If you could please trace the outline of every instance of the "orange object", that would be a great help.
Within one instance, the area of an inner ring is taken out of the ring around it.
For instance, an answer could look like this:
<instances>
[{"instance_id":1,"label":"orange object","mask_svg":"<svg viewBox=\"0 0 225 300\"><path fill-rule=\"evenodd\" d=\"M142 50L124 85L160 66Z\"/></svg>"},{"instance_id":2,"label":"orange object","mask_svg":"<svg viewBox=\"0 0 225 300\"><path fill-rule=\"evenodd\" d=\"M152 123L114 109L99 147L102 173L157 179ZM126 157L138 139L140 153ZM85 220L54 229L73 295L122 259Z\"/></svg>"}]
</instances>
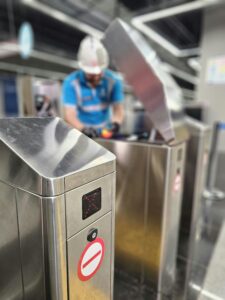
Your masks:
<instances>
[{"instance_id":1,"label":"orange object","mask_svg":"<svg viewBox=\"0 0 225 300\"><path fill-rule=\"evenodd\" d=\"M105 129L103 129L101 133L101 136L104 138L108 139L112 137L113 133L112 131Z\"/></svg>"}]
</instances>

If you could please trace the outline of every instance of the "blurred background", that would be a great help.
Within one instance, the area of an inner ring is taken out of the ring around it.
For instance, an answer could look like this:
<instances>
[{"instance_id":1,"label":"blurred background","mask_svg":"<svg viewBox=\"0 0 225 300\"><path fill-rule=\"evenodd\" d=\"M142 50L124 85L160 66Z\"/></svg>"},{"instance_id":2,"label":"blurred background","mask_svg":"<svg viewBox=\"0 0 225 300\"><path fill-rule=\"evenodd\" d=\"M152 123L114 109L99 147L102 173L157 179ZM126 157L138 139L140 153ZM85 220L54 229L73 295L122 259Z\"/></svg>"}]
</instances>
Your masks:
<instances>
[{"instance_id":1,"label":"blurred background","mask_svg":"<svg viewBox=\"0 0 225 300\"><path fill-rule=\"evenodd\" d=\"M225 12L223 0L85 0L0 0L0 116L12 116L35 115L40 107L40 99L35 101L35 93L44 86L54 100L55 114L63 115L60 99L61 95L60 87L65 76L77 68L76 56L80 41L88 34L101 38L104 32L112 20L118 17L132 25L143 34L160 58L164 69L172 75L182 90L185 109L190 115L211 125L218 120L223 120L225 108L224 99L225 85L225 47L224 38ZM126 86L126 100L138 105L137 100L128 86ZM27 41L23 42L21 35L27 29ZM23 45L28 43L28 54L23 54ZM220 142L220 150L225 148L221 137ZM223 159L219 158L221 168L223 168ZM223 182L219 182L219 186L223 186Z\"/></svg>"},{"instance_id":2,"label":"blurred background","mask_svg":"<svg viewBox=\"0 0 225 300\"><path fill-rule=\"evenodd\" d=\"M77 53L81 40L87 35L92 35L100 39L109 25L116 18L120 18L138 30L158 55L162 69L171 76L182 92L182 105L186 114L212 127L219 122L221 124L216 152L216 169L215 186L225 193L225 178L224 174L225 164L225 19L225 0L219 0L0 0L0 117L35 116L41 117L52 116L64 117L61 96L61 90L63 79L70 73L78 68ZM200 244L192 273L194 290L198 292L202 283L211 256L224 219L225 206L223 202L204 202L201 232L208 238L199 238ZM124 78L125 100L125 110L145 110ZM187 265L180 251L178 258L181 275L183 265ZM224 300L224 298L209 294L200 299ZM125 285L125 294L121 293L120 287L116 292L117 299L124 299L127 289ZM110 67L115 70L112 61ZM170 106L172 111L175 103ZM205 254L201 255L204 248ZM196 299L191 296L191 300Z\"/></svg>"}]
</instances>

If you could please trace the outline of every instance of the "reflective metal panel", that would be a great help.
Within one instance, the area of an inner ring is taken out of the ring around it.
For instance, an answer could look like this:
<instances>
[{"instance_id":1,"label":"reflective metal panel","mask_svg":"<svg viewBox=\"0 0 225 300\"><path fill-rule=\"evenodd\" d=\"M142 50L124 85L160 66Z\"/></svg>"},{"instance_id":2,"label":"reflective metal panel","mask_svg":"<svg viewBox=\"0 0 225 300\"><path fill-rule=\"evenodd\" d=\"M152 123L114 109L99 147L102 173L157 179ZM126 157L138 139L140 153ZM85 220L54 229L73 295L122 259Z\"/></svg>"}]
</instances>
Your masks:
<instances>
[{"instance_id":1,"label":"reflective metal panel","mask_svg":"<svg viewBox=\"0 0 225 300\"><path fill-rule=\"evenodd\" d=\"M21 190L17 190L18 220L19 225L20 249L21 262L23 279L24 299L27 300L46 300L67 300L67 270L66 245L65 202L63 195L55 198L43 198Z\"/></svg>"},{"instance_id":2,"label":"reflective metal panel","mask_svg":"<svg viewBox=\"0 0 225 300\"><path fill-rule=\"evenodd\" d=\"M164 88L159 76L157 74L157 70L151 62L153 60L154 62L153 52L151 48L139 33L125 23L118 19L111 23L104 36L103 41L111 57L120 72L121 71L125 76L127 81L133 88L136 95L143 103L145 108L150 114L153 125L159 132L166 141L172 141L175 137L171 121L170 114L167 107L167 103Z\"/></svg>"},{"instance_id":3,"label":"reflective metal panel","mask_svg":"<svg viewBox=\"0 0 225 300\"><path fill-rule=\"evenodd\" d=\"M186 146L184 142L169 149L167 154L166 163L164 171L165 175L163 214L162 220L163 220L161 241L162 245L161 254L161 266L160 270L158 291L164 294L170 294L171 296L174 286L176 271L176 264L179 232L179 228L181 209L183 190L184 174L185 168ZM159 152L158 148L153 150L152 157L151 155L153 164L155 160L154 158ZM150 214L149 217L149 221L152 218L153 210L149 209ZM153 193L149 191L149 197ZM154 199L153 203L158 201ZM151 186L155 189L154 185Z\"/></svg>"},{"instance_id":4,"label":"reflective metal panel","mask_svg":"<svg viewBox=\"0 0 225 300\"><path fill-rule=\"evenodd\" d=\"M79 132L71 129L58 119L14 119L0 120L0 155L0 177L8 182L0 183L0 266L3 272L0 278L0 300L69 300L68 268L74 268L73 260L68 261L67 237L76 235L79 239L74 239L72 256L80 250L81 246L87 243L87 232L94 222L98 223L98 232L104 236L106 248L103 266L87 286L92 290L91 299L100 299L98 295L103 295L104 299L112 300L113 274L113 268L112 264L114 260L113 246L114 230L114 218L115 176L115 168L114 155ZM44 197L44 195L61 193L54 197ZM66 192L68 188L73 190L68 192L69 196L66 203ZM79 281L75 287L71 286L71 289L79 290ZM91 285L93 281L97 283L93 290ZM83 299L83 294L77 294Z\"/></svg>"},{"instance_id":5,"label":"reflective metal panel","mask_svg":"<svg viewBox=\"0 0 225 300\"><path fill-rule=\"evenodd\" d=\"M111 280L109 280L110 276L113 276L111 272L112 270L112 262L113 264L111 253L113 251L112 246L112 234L111 211L109 213L100 218L82 231L78 233L68 240L68 245L69 285L69 299L72 300L107 300L112 299L111 296L112 291ZM99 270L92 278L87 281L81 281L78 277L78 263L83 251L88 243L87 238L89 232L91 228L96 228L98 231L98 236L104 241L105 247L105 252L103 260Z\"/></svg>"},{"instance_id":6,"label":"reflective metal panel","mask_svg":"<svg viewBox=\"0 0 225 300\"><path fill-rule=\"evenodd\" d=\"M127 272L131 272L140 282L141 278L142 268L143 246L145 238L145 208L146 187L147 165L148 147L140 144L133 144L121 141L107 141L101 140L100 143L115 154L117 158L117 194L115 212L116 210L116 228L115 226L116 237L115 244L116 268L125 268Z\"/></svg>"},{"instance_id":7,"label":"reflective metal panel","mask_svg":"<svg viewBox=\"0 0 225 300\"><path fill-rule=\"evenodd\" d=\"M23 279L24 300L35 300L46 299L45 295L44 270L44 263L43 252L44 242L43 237L42 214L42 199L39 197L29 193L17 189L17 195L16 193L18 212L18 219L20 239L20 250Z\"/></svg>"},{"instance_id":8,"label":"reflective metal panel","mask_svg":"<svg viewBox=\"0 0 225 300\"><path fill-rule=\"evenodd\" d=\"M185 243L187 247L183 247L179 250L181 255L191 262L195 254L195 247L199 234L197 226L201 212L201 204L203 193L205 187L209 156L210 138L210 131L209 127L195 120L186 117L184 124L187 128L190 136L187 147L186 170L184 185L184 191L182 203L182 210L180 226L180 233L179 242L180 246ZM185 296L188 295L192 268L191 264L187 264L185 283Z\"/></svg>"},{"instance_id":9,"label":"reflective metal panel","mask_svg":"<svg viewBox=\"0 0 225 300\"><path fill-rule=\"evenodd\" d=\"M145 283L157 292L167 295L171 294L175 278L176 257L178 240L181 200L183 184L185 153L185 143L171 146L141 143L136 143L124 141L115 141L98 140L102 145L114 153L117 158L117 182L116 215L115 262L116 267L134 277L140 284Z\"/></svg>"},{"instance_id":10,"label":"reflective metal panel","mask_svg":"<svg viewBox=\"0 0 225 300\"><path fill-rule=\"evenodd\" d=\"M116 173L112 173L85 185L66 193L66 204L67 226L67 238L69 238L79 231L95 221L102 215L107 213L112 210L112 201L109 200L112 199L113 188L114 190L113 179ZM101 188L101 209L86 219L82 221L82 196L94 190L99 189L97 188Z\"/></svg>"},{"instance_id":11,"label":"reflective metal panel","mask_svg":"<svg viewBox=\"0 0 225 300\"><path fill-rule=\"evenodd\" d=\"M196 223L196 218L195 214L197 213L201 198L203 194L204 187L206 178L209 154L210 131L208 126L196 121L186 117L184 124L187 128L189 132L190 137L188 142L187 151L186 168L186 172L184 188L184 194L182 208L181 226L181 230L185 233L190 233L192 224Z\"/></svg>"},{"instance_id":12,"label":"reflective metal panel","mask_svg":"<svg viewBox=\"0 0 225 300\"><path fill-rule=\"evenodd\" d=\"M29 191L38 191L36 190L42 191L42 183L41 179L27 164L23 162L23 160L12 152L4 143L0 142L0 151L1 155L0 166L0 179L7 183L10 183L16 186L24 186Z\"/></svg>"},{"instance_id":13,"label":"reflective metal panel","mask_svg":"<svg viewBox=\"0 0 225 300\"><path fill-rule=\"evenodd\" d=\"M15 189L4 184L5 183L0 182L0 231L1 229L0 236L0 296L0 300L7 300L11 299L18 300L23 300L22 278L20 258L18 230L17 217L16 199L15 194Z\"/></svg>"},{"instance_id":14,"label":"reflective metal panel","mask_svg":"<svg viewBox=\"0 0 225 300\"><path fill-rule=\"evenodd\" d=\"M43 226L44 228L43 233L45 240L44 244L45 262L45 270L46 300L68 300L67 287L67 263L66 240L66 224L65 201L64 195L53 198L42 198L43 216Z\"/></svg>"},{"instance_id":15,"label":"reflective metal panel","mask_svg":"<svg viewBox=\"0 0 225 300\"><path fill-rule=\"evenodd\" d=\"M91 181L96 177L96 172L101 176L114 171L114 156L101 147L92 140L83 135L78 131L67 126L63 121L58 118L13 118L9 119L0 119L0 149L2 156L0 168L0 179L31 192L45 196L54 196ZM68 177L65 182L64 177ZM14 169L16 163L17 169ZM90 172L90 176L86 175Z\"/></svg>"}]
</instances>

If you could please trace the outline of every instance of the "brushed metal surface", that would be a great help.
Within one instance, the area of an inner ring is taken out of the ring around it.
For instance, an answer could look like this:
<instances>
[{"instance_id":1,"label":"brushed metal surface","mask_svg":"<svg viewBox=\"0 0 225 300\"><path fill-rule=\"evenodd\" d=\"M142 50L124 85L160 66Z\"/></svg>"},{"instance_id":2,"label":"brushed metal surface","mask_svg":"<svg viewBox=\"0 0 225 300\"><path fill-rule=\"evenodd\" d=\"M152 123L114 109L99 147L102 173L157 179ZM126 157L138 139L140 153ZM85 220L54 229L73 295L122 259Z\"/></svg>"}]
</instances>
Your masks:
<instances>
[{"instance_id":1,"label":"brushed metal surface","mask_svg":"<svg viewBox=\"0 0 225 300\"><path fill-rule=\"evenodd\" d=\"M114 259L114 254L112 249L114 234L114 207L113 203L115 195L115 156L98 144L77 131L70 128L58 118L38 119L34 118L20 119L0 119L0 180L4 180L4 183L0 183L0 257L1 267L5 273L0 276L0 299L5 300L11 299L16 300L69 300L68 268L73 266L68 265L67 240L67 216L71 228L68 232L75 234L95 221L108 213L108 217L99 226L99 232L108 232L104 236L106 241L107 249L107 256L104 263L106 267L101 285L102 292L107 294L107 299L112 299L113 273L113 267L111 263ZM102 208L100 212L84 221L81 216L81 200L78 195L87 193L100 184L102 189ZM70 206L66 211L66 203L65 194L69 189L75 197L72 203L68 202ZM80 244L75 244L76 249L80 249ZM57 194L53 198L45 196ZM87 238L79 234L82 239Z\"/></svg>"},{"instance_id":2,"label":"brushed metal surface","mask_svg":"<svg viewBox=\"0 0 225 300\"><path fill-rule=\"evenodd\" d=\"M174 147L170 148L167 154L166 165L164 171L165 176L164 191L163 215L162 216L163 223L162 225L160 270L158 290L164 294L171 295L175 280L176 272L176 263L178 247L179 229L181 209L183 191L184 173L185 169L186 147L186 143L182 143ZM179 174L180 178L180 182L179 189L175 188L177 175ZM154 209L149 209L150 214L149 217L150 223L154 213ZM152 191L156 189L153 184L150 192L149 190L149 195L153 195ZM157 203L155 207L157 206L158 202L155 197L151 203ZM151 158L153 165L155 160L152 152ZM154 149L154 153L158 156L159 150Z\"/></svg>"},{"instance_id":3,"label":"brushed metal surface","mask_svg":"<svg viewBox=\"0 0 225 300\"><path fill-rule=\"evenodd\" d=\"M46 300L68 300L67 265L67 261L66 238L66 222L65 199L65 195L63 195L53 198L42 198L43 220L43 234L45 242L44 247L45 278L46 292Z\"/></svg>"},{"instance_id":4,"label":"brushed metal surface","mask_svg":"<svg viewBox=\"0 0 225 300\"><path fill-rule=\"evenodd\" d=\"M99 236L103 236L106 244L107 253L103 267L105 269L103 278L97 290L91 291L92 300L96 294L96 300L101 294L102 299L112 299L113 291L113 271L114 251L113 247L114 231L114 218L115 213L111 203L115 196L115 173L114 173L94 182L70 192L75 203L71 203L70 208L66 211L66 203L64 195L52 198L44 198L17 189L18 216L20 239L20 252L22 269L24 296L22 299L29 300L41 299L52 300L68 300L68 295L67 268L74 268L74 263L70 262L67 255L66 218L69 217L71 228L77 232L71 231L73 235L72 239L78 231L81 238L87 242L87 233L93 226L98 228L99 232ZM83 227L83 222L81 213L77 214L77 210L81 209L80 203L82 198L78 197L100 186L102 189L102 209L92 217L87 219ZM77 239L73 247L79 251L81 244ZM80 285L77 281L75 291L79 290ZM107 217L103 223L100 222L101 218ZM96 276L93 280L99 282ZM85 232L85 237L82 233L81 229ZM94 225L97 221L98 225ZM75 210L73 208L74 204Z\"/></svg>"},{"instance_id":5,"label":"brushed metal surface","mask_svg":"<svg viewBox=\"0 0 225 300\"><path fill-rule=\"evenodd\" d=\"M162 266L163 255L165 255L164 250L167 244L167 240L167 236L163 236L164 232L164 219L168 216L163 212L166 208L166 195L168 183L167 175L169 171L170 167L167 161L169 159L170 151L168 148L163 147L161 148L151 148L151 150L148 165L149 172L148 181L145 183L148 189L146 203L147 203L146 224L146 239L144 245L144 267L146 274L144 279L146 284L150 286L157 292L160 287L161 282L159 282L161 273L164 270ZM167 279L167 285L163 288L172 288L172 280ZM164 237L166 241L162 241Z\"/></svg>"},{"instance_id":6,"label":"brushed metal surface","mask_svg":"<svg viewBox=\"0 0 225 300\"><path fill-rule=\"evenodd\" d=\"M22 269L23 278L24 300L35 300L46 299L45 290L45 277L44 260L43 253L44 245L42 219L42 198L32 194L25 192L21 190L17 189L16 194L18 213L18 220L20 239L20 253Z\"/></svg>"},{"instance_id":7,"label":"brushed metal surface","mask_svg":"<svg viewBox=\"0 0 225 300\"><path fill-rule=\"evenodd\" d=\"M186 167L186 171L184 185L184 192L182 202L182 208L179 239L181 245L183 234L187 241L187 245L182 254L185 257L190 261L193 259L195 246L198 238L198 231L197 226L201 212L201 204L203 193L205 187L208 165L210 142L210 128L206 125L195 120L187 118L185 124L189 132L190 136L187 147ZM188 264L185 275L185 297L188 296L189 285L192 269L191 264Z\"/></svg>"},{"instance_id":8,"label":"brushed metal surface","mask_svg":"<svg viewBox=\"0 0 225 300\"><path fill-rule=\"evenodd\" d=\"M209 127L201 123L191 119L187 118L184 123L187 128L189 132L190 137L188 143L187 149L186 166L186 171L184 187L184 193L182 205L181 230L186 233L189 234L191 230L191 222L195 223L196 219L195 215L197 212L199 207L205 184L208 164L210 141L210 131Z\"/></svg>"},{"instance_id":9,"label":"brushed metal surface","mask_svg":"<svg viewBox=\"0 0 225 300\"><path fill-rule=\"evenodd\" d=\"M101 216L112 210L112 200L113 190L114 186L113 185L115 173L112 173L85 185L66 193L66 213L67 219L66 217L67 229L67 239L98 219ZM84 220L82 220L82 196L98 188L101 188L101 210L100 210Z\"/></svg>"},{"instance_id":10,"label":"brushed metal surface","mask_svg":"<svg viewBox=\"0 0 225 300\"><path fill-rule=\"evenodd\" d=\"M1 154L0 169L0 179L25 190L44 196L54 196L84 184L93 180L96 173L102 176L115 170L114 159L113 155L102 148L96 143L78 131L67 126L63 121L58 118L10 118L10 119L0 119L0 150ZM64 177L68 177L65 182ZM91 176L88 175L90 170Z\"/></svg>"},{"instance_id":11,"label":"brushed metal surface","mask_svg":"<svg viewBox=\"0 0 225 300\"><path fill-rule=\"evenodd\" d=\"M162 136L167 142L175 139L175 136L171 121L170 114L167 105L166 97L162 81L157 74L157 68L155 68L153 63L155 58L152 50L142 36L135 30L122 21L118 19L111 23L105 33L103 41L112 59L119 71L125 75L126 80L133 88L135 94L143 104L146 110L149 112L154 128L157 129Z\"/></svg>"},{"instance_id":12,"label":"brushed metal surface","mask_svg":"<svg viewBox=\"0 0 225 300\"><path fill-rule=\"evenodd\" d=\"M121 141L98 140L98 142L116 155L117 159L117 177L116 210L115 253L115 266L119 269L124 271L135 277L139 284L144 282L153 289L165 295L171 294L175 277L176 258L178 238L181 203L181 199L183 184L185 153L185 143L171 146ZM173 189L177 172L179 172L182 180L178 192Z\"/></svg>"},{"instance_id":13,"label":"brushed metal surface","mask_svg":"<svg viewBox=\"0 0 225 300\"><path fill-rule=\"evenodd\" d=\"M102 159L100 156L99 159L93 161L98 164L93 168L91 168L87 170L83 170L70 175L65 177L65 191L69 191L73 189L74 189L74 185L75 183L79 183L78 187L79 186L81 186L87 183L87 182L91 182L95 180L96 178L100 178L112 173L115 168L116 165L115 160L107 162L102 165ZM111 153L109 153L105 156L112 157Z\"/></svg>"},{"instance_id":14,"label":"brushed metal surface","mask_svg":"<svg viewBox=\"0 0 225 300\"><path fill-rule=\"evenodd\" d=\"M25 163L24 163L22 159L16 155L9 149L7 145L1 142L0 143L0 151L1 155L0 164L0 180L2 180L8 184L15 185L16 187L20 186L24 186L28 191L42 191L42 182L40 177Z\"/></svg>"},{"instance_id":15,"label":"brushed metal surface","mask_svg":"<svg viewBox=\"0 0 225 300\"><path fill-rule=\"evenodd\" d=\"M141 283L142 269L143 246L145 239L145 197L146 191L145 180L147 172L147 164L148 146L140 144L129 143L122 141L118 141L98 140L101 144L116 155L117 159L117 185L117 193L115 210L116 216L115 233L116 231L115 248L115 264L116 268L121 268L132 274Z\"/></svg>"},{"instance_id":16,"label":"brushed metal surface","mask_svg":"<svg viewBox=\"0 0 225 300\"><path fill-rule=\"evenodd\" d=\"M109 299L113 300L114 298L114 279L115 261L115 209L116 191L116 171L114 174L112 183L113 187L111 196L112 198L112 202L111 221L111 243L111 275L110 273L111 279L111 298Z\"/></svg>"},{"instance_id":17,"label":"brushed metal surface","mask_svg":"<svg viewBox=\"0 0 225 300\"><path fill-rule=\"evenodd\" d=\"M112 214L110 211L109 213L100 218L95 222L91 224L80 232L68 240L68 258L69 290L69 299L72 300L110 300L112 291L111 281L112 271L112 259L111 254L113 250L112 247ZM98 228L98 236L104 240L105 246L105 253L102 264L96 275L87 281L81 281L78 277L77 272L78 266L78 262L80 258L83 251L88 243L87 238L88 233L91 228Z\"/></svg>"},{"instance_id":18,"label":"brushed metal surface","mask_svg":"<svg viewBox=\"0 0 225 300\"><path fill-rule=\"evenodd\" d=\"M23 280L24 300L34 300L38 299L47 300L68 300L67 289L67 266L66 241L65 200L63 196L59 196L54 198L45 198L17 189L18 222L19 228L20 248L20 252Z\"/></svg>"},{"instance_id":19,"label":"brushed metal surface","mask_svg":"<svg viewBox=\"0 0 225 300\"><path fill-rule=\"evenodd\" d=\"M5 183L0 182L0 248L0 267L1 271L0 276L0 300L7 300L11 299L16 300L23 300L22 276L20 258L18 229L17 218L16 198L15 193L15 189L4 184Z\"/></svg>"}]
</instances>

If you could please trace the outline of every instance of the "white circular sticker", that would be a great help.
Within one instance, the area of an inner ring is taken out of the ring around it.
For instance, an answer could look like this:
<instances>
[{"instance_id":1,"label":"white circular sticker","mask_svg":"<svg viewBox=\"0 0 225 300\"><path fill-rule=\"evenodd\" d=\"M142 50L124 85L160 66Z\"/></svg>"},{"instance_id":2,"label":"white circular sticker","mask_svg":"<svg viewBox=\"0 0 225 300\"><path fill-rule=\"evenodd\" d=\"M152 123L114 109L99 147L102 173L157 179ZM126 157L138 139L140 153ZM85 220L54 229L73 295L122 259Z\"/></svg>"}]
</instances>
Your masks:
<instances>
[{"instance_id":1,"label":"white circular sticker","mask_svg":"<svg viewBox=\"0 0 225 300\"><path fill-rule=\"evenodd\" d=\"M82 253L78 264L78 276L81 281L86 281L93 277L100 267L102 263L104 256L105 249L104 242L101 238L97 238L92 242L88 244Z\"/></svg>"}]
</instances>

